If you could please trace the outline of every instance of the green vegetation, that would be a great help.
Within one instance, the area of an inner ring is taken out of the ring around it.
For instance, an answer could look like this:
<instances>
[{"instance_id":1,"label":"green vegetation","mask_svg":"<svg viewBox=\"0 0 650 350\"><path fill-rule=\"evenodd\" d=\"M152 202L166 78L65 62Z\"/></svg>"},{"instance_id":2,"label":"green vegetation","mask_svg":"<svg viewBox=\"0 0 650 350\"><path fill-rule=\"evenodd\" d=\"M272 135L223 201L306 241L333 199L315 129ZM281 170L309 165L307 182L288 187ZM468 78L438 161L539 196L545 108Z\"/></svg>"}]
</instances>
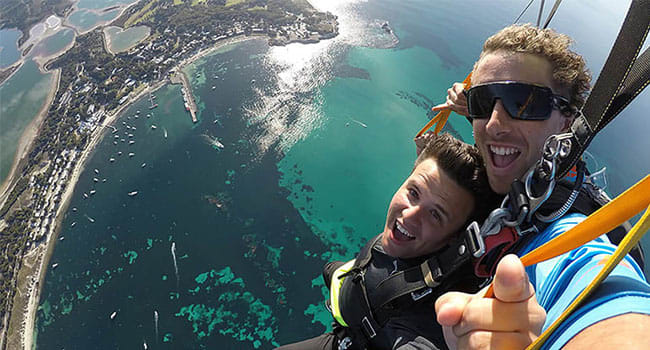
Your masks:
<instances>
[{"instance_id":1,"label":"green vegetation","mask_svg":"<svg viewBox=\"0 0 650 350\"><path fill-rule=\"evenodd\" d=\"M42 21L46 18L53 14L63 18L72 7L74 0L6 0L0 2L0 29L11 28L18 28L23 34L19 41L19 47L27 38L27 33L32 26Z\"/></svg>"},{"instance_id":2,"label":"green vegetation","mask_svg":"<svg viewBox=\"0 0 650 350\"><path fill-rule=\"evenodd\" d=\"M231 6L236 5L245 1L247 0L227 0L225 4L226 8L227 7Z\"/></svg>"}]
</instances>

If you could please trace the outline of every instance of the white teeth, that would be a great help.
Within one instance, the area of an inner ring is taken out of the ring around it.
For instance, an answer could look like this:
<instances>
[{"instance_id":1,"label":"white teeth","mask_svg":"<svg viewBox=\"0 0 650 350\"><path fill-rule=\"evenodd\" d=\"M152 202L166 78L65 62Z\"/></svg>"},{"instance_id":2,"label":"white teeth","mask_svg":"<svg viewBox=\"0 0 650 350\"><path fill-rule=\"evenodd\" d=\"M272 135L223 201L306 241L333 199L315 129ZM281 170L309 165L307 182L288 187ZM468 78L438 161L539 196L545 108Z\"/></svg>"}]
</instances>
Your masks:
<instances>
[{"instance_id":1,"label":"white teeth","mask_svg":"<svg viewBox=\"0 0 650 350\"><path fill-rule=\"evenodd\" d=\"M520 151L515 148L508 147L504 147L490 146L490 150L491 152L501 156L506 155L514 154L519 152Z\"/></svg>"},{"instance_id":2,"label":"white teeth","mask_svg":"<svg viewBox=\"0 0 650 350\"><path fill-rule=\"evenodd\" d=\"M415 236L411 235L400 223L396 221L396 227L401 233L410 238L415 238Z\"/></svg>"}]
</instances>

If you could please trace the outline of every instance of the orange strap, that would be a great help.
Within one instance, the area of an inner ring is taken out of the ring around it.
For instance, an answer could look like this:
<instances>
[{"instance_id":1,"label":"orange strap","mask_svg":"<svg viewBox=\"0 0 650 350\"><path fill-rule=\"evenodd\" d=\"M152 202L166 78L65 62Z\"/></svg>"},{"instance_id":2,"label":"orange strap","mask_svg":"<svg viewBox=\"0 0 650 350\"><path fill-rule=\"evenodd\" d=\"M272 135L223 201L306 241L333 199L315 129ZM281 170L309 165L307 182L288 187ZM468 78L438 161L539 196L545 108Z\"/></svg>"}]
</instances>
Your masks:
<instances>
[{"instance_id":1,"label":"orange strap","mask_svg":"<svg viewBox=\"0 0 650 350\"><path fill-rule=\"evenodd\" d=\"M435 124L437 123L433 133L437 134L440 132L446 123L451 112L451 109L445 108L439 112L416 134L415 138L419 137L423 134ZM471 85L471 77L472 73L470 72L463 82L465 88L469 88Z\"/></svg>"},{"instance_id":2,"label":"orange strap","mask_svg":"<svg viewBox=\"0 0 650 350\"><path fill-rule=\"evenodd\" d=\"M613 255L609 257L601 271L594 279L556 320L526 349L529 350L539 350L550 336L571 314L584 300L588 298L597 287L611 272L621 261L628 252L638 243L641 238L650 228L650 207L649 205L644 214L641 218L619 244Z\"/></svg>"},{"instance_id":3,"label":"orange strap","mask_svg":"<svg viewBox=\"0 0 650 350\"><path fill-rule=\"evenodd\" d=\"M558 256L574 249L610 231L632 217L637 214L650 205L650 174L643 179L614 199L589 216L583 221L569 230L525 255L520 259L525 266L529 266ZM487 297L494 297L492 283L485 295ZM632 231L627 234L629 236Z\"/></svg>"}]
</instances>

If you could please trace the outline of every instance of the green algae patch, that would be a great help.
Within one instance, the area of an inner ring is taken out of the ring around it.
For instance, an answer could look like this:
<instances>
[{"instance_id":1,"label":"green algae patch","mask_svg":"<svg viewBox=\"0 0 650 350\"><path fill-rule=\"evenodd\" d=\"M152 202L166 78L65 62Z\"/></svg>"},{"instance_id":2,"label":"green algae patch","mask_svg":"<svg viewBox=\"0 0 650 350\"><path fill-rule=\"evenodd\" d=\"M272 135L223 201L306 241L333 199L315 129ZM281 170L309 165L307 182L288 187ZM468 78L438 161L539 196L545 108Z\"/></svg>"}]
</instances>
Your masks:
<instances>
[{"instance_id":1,"label":"green algae patch","mask_svg":"<svg viewBox=\"0 0 650 350\"><path fill-rule=\"evenodd\" d=\"M307 309L303 312L307 316L312 316L312 323L319 323L323 325L326 329L330 330L332 319L331 313L325 308L323 302L315 305L313 304L309 305ZM311 288L319 288L324 300L329 298L329 289L325 285L323 279L319 276L318 276L311 281Z\"/></svg>"},{"instance_id":2,"label":"green algae patch","mask_svg":"<svg viewBox=\"0 0 650 350\"><path fill-rule=\"evenodd\" d=\"M124 256L122 257L128 258L128 263L131 264L137 259L138 255L135 251L128 251L122 255Z\"/></svg>"},{"instance_id":3,"label":"green algae patch","mask_svg":"<svg viewBox=\"0 0 650 350\"><path fill-rule=\"evenodd\" d=\"M253 348L280 346L274 341L278 330L277 322L272 313L272 309L259 298L246 289L245 281L235 275L230 267L226 267L220 270L212 270L199 274L195 278L196 288L189 290L191 294L201 294L201 300L215 300L214 304L192 304L181 307L175 316L185 319L190 323L194 334L198 340L212 335L216 332L222 335L229 336L238 341L250 343Z\"/></svg>"},{"instance_id":4,"label":"green algae patch","mask_svg":"<svg viewBox=\"0 0 650 350\"><path fill-rule=\"evenodd\" d=\"M268 245L266 245L267 251L268 251L267 256L267 261L269 261L275 269L279 269L280 265L280 260L282 252L284 248L284 247L275 248Z\"/></svg>"},{"instance_id":5,"label":"green algae patch","mask_svg":"<svg viewBox=\"0 0 650 350\"><path fill-rule=\"evenodd\" d=\"M198 275L195 279L195 281L200 284L203 284L207 279L209 275L209 272L208 272Z\"/></svg>"},{"instance_id":6,"label":"green algae patch","mask_svg":"<svg viewBox=\"0 0 650 350\"><path fill-rule=\"evenodd\" d=\"M163 337L163 342L165 343L172 342L173 338L173 334L171 333L166 333Z\"/></svg>"},{"instance_id":7,"label":"green algae patch","mask_svg":"<svg viewBox=\"0 0 650 350\"><path fill-rule=\"evenodd\" d=\"M55 316L52 310L52 307L48 300L45 300L45 302L39 306L38 311L40 311L43 322L42 323L43 326L46 327L53 323L55 319Z\"/></svg>"}]
</instances>

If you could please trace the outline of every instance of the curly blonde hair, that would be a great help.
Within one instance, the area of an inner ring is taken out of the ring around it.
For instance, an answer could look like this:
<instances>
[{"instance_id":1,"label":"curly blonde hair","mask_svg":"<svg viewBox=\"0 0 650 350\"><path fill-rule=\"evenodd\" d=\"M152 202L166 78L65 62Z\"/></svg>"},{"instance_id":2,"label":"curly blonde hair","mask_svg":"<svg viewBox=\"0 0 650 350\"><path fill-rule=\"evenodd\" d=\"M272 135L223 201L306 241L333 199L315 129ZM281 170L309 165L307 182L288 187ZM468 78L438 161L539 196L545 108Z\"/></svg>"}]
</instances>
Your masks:
<instances>
[{"instance_id":1,"label":"curly blonde hair","mask_svg":"<svg viewBox=\"0 0 650 350\"><path fill-rule=\"evenodd\" d=\"M526 53L540 56L548 60L553 68L553 79L555 83L555 87L568 95L571 107L575 110L580 109L584 103L590 87L591 75L582 56L569 49L573 41L569 36L558 33L551 29L541 29L529 24L519 25L515 24L501 30L487 39L484 44L479 60L475 63L474 70L476 70L479 62L485 55L499 51L518 53Z\"/></svg>"}]
</instances>

